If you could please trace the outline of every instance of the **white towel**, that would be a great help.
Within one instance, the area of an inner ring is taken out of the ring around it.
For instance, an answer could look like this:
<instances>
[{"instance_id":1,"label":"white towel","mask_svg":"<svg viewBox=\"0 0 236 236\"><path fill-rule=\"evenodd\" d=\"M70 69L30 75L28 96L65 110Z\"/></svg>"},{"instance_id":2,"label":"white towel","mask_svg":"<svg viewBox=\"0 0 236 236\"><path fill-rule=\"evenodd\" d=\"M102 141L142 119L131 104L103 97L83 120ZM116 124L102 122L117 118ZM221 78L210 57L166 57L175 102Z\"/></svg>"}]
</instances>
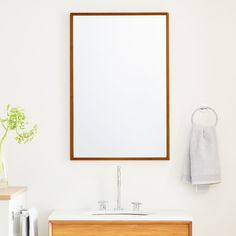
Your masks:
<instances>
[{"instance_id":1,"label":"white towel","mask_svg":"<svg viewBox=\"0 0 236 236\"><path fill-rule=\"evenodd\" d=\"M26 210L22 211L22 212L20 216L20 226L21 236L29 236L29 215L27 211Z\"/></svg>"},{"instance_id":2,"label":"white towel","mask_svg":"<svg viewBox=\"0 0 236 236\"><path fill-rule=\"evenodd\" d=\"M189 152L189 156L187 159L183 176L183 180L192 184L196 186L196 191L206 191L210 184L220 183L221 180L220 175L220 169L218 153L217 149L217 145L216 132L215 127L206 127L199 125L193 125L190 140Z\"/></svg>"},{"instance_id":3,"label":"white towel","mask_svg":"<svg viewBox=\"0 0 236 236\"><path fill-rule=\"evenodd\" d=\"M22 225L22 236L38 236L38 214L36 209L34 208L30 208L30 209L22 211L22 220L23 218Z\"/></svg>"}]
</instances>

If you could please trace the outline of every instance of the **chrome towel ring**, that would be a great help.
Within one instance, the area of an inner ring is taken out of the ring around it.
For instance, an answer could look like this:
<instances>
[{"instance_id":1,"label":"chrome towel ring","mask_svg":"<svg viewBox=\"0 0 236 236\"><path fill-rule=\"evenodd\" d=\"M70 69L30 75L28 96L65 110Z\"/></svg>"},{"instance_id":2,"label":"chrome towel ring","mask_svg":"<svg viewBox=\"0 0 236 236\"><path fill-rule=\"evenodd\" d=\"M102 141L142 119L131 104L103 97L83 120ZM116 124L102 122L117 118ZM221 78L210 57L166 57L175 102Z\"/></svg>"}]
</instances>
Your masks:
<instances>
[{"instance_id":1,"label":"chrome towel ring","mask_svg":"<svg viewBox=\"0 0 236 236\"><path fill-rule=\"evenodd\" d=\"M204 104L202 104L199 106L200 107L193 111L195 112L192 113L191 120L192 124L195 124L194 119L194 115L199 111L203 112L208 110L212 112L215 116L215 122L214 126L216 126L218 122L218 116L216 111L212 108Z\"/></svg>"}]
</instances>

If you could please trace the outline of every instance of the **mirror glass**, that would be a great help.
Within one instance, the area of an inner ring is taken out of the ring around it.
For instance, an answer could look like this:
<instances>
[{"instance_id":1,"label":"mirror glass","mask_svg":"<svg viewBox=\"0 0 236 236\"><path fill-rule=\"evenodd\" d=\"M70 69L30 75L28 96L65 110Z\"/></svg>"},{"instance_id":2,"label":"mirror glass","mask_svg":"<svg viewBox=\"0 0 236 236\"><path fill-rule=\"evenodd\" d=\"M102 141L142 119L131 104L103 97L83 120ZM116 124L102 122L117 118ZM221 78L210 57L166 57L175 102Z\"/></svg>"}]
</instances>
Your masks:
<instances>
[{"instance_id":1,"label":"mirror glass","mask_svg":"<svg viewBox=\"0 0 236 236\"><path fill-rule=\"evenodd\" d=\"M169 112L168 75L168 13L71 13L71 160L169 160Z\"/></svg>"}]
</instances>

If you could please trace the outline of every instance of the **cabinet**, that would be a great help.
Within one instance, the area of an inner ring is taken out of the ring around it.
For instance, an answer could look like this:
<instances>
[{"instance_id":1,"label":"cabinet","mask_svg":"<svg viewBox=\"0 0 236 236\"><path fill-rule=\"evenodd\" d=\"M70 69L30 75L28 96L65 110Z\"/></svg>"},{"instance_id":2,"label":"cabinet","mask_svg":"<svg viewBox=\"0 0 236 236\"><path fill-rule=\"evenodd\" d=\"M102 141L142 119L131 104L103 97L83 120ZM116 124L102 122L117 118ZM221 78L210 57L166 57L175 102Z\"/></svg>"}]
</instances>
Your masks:
<instances>
[{"instance_id":1,"label":"cabinet","mask_svg":"<svg viewBox=\"0 0 236 236\"><path fill-rule=\"evenodd\" d=\"M95 222L89 221L91 222L50 222L50 229L49 236L79 236L77 235L84 236L191 236L192 234L191 226L191 222L159 222L155 221L149 222L143 221L135 222L129 221L131 222L121 222L117 221L109 222Z\"/></svg>"},{"instance_id":2,"label":"cabinet","mask_svg":"<svg viewBox=\"0 0 236 236\"><path fill-rule=\"evenodd\" d=\"M74 212L69 213L67 212L54 212L49 218L49 236L117 236L192 236L192 222L191 217L171 215L167 216L169 214L159 214L146 217L132 217L128 218L116 217L113 218L97 216L88 216L88 214L81 214Z\"/></svg>"},{"instance_id":3,"label":"cabinet","mask_svg":"<svg viewBox=\"0 0 236 236\"><path fill-rule=\"evenodd\" d=\"M20 236L20 218L19 214L20 210L25 208L26 206L26 194L27 188L25 187L8 187L6 188L0 188L0 235L3 236Z\"/></svg>"}]
</instances>

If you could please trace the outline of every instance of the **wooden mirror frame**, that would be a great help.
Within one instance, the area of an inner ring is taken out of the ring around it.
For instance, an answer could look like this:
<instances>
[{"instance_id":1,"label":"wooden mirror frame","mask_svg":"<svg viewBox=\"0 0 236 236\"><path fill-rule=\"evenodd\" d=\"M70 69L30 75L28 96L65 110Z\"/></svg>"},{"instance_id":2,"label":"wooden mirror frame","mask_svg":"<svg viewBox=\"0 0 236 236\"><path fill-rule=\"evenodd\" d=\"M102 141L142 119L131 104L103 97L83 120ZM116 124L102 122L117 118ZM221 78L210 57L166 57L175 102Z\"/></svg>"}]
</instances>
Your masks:
<instances>
[{"instance_id":1,"label":"wooden mirror frame","mask_svg":"<svg viewBox=\"0 0 236 236\"><path fill-rule=\"evenodd\" d=\"M104 161L115 160L119 161L124 160L135 160L139 161L156 160L170 160L170 117L169 113L170 113L169 109L170 105L169 106L170 101L169 94L169 79L170 75L169 70L169 13L167 12L109 12L97 13L89 12L87 13L70 13L70 160L85 161L95 160L96 161ZM161 15L166 16L166 157L140 157L142 158L134 157L96 157L87 157L89 158L81 157L74 157L74 99L74 80L73 69L74 71L73 64L73 17L76 16L112 16L112 15L116 16L121 15Z\"/></svg>"}]
</instances>

